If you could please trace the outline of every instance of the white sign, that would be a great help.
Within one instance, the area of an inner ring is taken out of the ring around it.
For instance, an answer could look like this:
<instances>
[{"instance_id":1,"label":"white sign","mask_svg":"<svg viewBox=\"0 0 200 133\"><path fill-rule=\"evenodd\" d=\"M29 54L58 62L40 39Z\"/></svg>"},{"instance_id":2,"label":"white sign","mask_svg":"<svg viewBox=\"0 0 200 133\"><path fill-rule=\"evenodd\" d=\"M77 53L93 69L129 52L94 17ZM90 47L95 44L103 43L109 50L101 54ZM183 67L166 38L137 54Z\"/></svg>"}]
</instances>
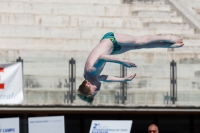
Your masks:
<instances>
[{"instance_id":1,"label":"white sign","mask_svg":"<svg viewBox=\"0 0 200 133\"><path fill-rule=\"evenodd\" d=\"M28 118L28 127L29 133L65 133L64 118L64 116L54 116L50 117L34 117Z\"/></svg>"},{"instance_id":2,"label":"white sign","mask_svg":"<svg viewBox=\"0 0 200 133\"><path fill-rule=\"evenodd\" d=\"M114 120L116 121L112 120L93 120L90 128L90 132L88 133L130 133L131 127L132 125L132 121L130 120L124 120L118 121Z\"/></svg>"},{"instance_id":3,"label":"white sign","mask_svg":"<svg viewBox=\"0 0 200 133\"><path fill-rule=\"evenodd\" d=\"M2 118L4 119L0 119L0 133L20 133L19 130L19 118Z\"/></svg>"},{"instance_id":4,"label":"white sign","mask_svg":"<svg viewBox=\"0 0 200 133\"><path fill-rule=\"evenodd\" d=\"M0 64L0 104L18 104L23 102L23 90L22 73L22 65L19 61L18 63L6 64Z\"/></svg>"}]
</instances>

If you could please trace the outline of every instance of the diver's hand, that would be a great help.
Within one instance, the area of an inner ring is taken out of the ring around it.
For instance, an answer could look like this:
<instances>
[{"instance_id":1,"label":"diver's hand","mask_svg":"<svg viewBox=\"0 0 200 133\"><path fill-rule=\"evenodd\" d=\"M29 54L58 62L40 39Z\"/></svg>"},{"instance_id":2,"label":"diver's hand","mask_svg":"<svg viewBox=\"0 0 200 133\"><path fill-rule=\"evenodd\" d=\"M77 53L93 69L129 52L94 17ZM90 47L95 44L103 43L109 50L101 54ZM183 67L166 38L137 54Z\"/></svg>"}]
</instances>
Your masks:
<instances>
[{"instance_id":1,"label":"diver's hand","mask_svg":"<svg viewBox=\"0 0 200 133\"><path fill-rule=\"evenodd\" d=\"M131 68L132 67L137 67L136 64L124 59L122 59L120 64L124 65L123 66Z\"/></svg>"},{"instance_id":2,"label":"diver's hand","mask_svg":"<svg viewBox=\"0 0 200 133\"><path fill-rule=\"evenodd\" d=\"M124 81L132 81L132 79L137 75L135 74L133 75L132 75L124 77Z\"/></svg>"}]
</instances>

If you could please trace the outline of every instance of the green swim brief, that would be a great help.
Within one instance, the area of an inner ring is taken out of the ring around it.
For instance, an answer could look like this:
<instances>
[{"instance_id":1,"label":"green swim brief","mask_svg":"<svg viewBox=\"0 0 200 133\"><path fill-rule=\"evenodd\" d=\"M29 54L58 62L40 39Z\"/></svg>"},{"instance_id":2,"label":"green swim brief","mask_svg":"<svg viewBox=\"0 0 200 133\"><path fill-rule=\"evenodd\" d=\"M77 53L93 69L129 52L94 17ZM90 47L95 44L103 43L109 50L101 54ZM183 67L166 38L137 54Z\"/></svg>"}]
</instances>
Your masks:
<instances>
[{"instance_id":1,"label":"green swim brief","mask_svg":"<svg viewBox=\"0 0 200 133\"><path fill-rule=\"evenodd\" d=\"M118 43L115 37L113 32L109 32L105 34L101 40L106 39L110 39L112 42L114 46L114 48L112 53L113 53L120 50L121 48L120 44L119 46Z\"/></svg>"}]
</instances>

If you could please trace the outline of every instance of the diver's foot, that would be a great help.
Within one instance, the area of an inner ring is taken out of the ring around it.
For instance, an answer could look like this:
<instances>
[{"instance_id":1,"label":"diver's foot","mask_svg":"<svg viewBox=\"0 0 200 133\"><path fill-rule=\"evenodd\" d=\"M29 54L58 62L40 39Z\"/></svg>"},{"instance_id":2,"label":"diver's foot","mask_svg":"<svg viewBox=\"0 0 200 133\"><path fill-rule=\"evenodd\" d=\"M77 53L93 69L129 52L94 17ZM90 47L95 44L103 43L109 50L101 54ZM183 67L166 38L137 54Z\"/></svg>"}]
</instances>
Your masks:
<instances>
[{"instance_id":1,"label":"diver's foot","mask_svg":"<svg viewBox=\"0 0 200 133\"><path fill-rule=\"evenodd\" d=\"M175 43L169 46L169 48L178 48L183 46L184 45L182 41L181 43Z\"/></svg>"},{"instance_id":2,"label":"diver's foot","mask_svg":"<svg viewBox=\"0 0 200 133\"><path fill-rule=\"evenodd\" d=\"M178 46L177 42L178 43L182 44L181 43L183 44L183 42L181 38L180 37L169 34L168 36L167 34L168 40L167 42L177 44Z\"/></svg>"}]
</instances>

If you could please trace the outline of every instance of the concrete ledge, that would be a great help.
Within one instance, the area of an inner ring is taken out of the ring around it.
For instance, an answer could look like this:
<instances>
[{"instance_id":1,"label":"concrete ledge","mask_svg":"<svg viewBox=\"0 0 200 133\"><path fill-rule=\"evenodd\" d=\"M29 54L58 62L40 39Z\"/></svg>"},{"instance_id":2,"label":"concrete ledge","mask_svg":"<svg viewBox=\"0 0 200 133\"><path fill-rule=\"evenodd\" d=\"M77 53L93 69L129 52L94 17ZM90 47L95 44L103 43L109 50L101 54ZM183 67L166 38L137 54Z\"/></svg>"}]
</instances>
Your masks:
<instances>
[{"instance_id":1,"label":"concrete ledge","mask_svg":"<svg viewBox=\"0 0 200 133\"><path fill-rule=\"evenodd\" d=\"M3 63L4 61L9 62L15 62L18 57L20 56L24 59L24 63L29 62L37 63L38 62L49 62L53 63L60 62L66 62L66 65L68 65L69 58L70 59L72 57L77 60L78 65L84 65L85 62L84 62L88 55L88 51L81 51L83 52L77 51L40 51L22 50L24 51L16 50L9 50L9 52L8 52L5 50L1 50L0 53L2 55L4 55L0 57L1 62ZM167 51L167 49L161 50L159 53L159 50L148 50L143 49L145 50L134 50L124 54L123 56L119 56L130 60L140 61L142 63L155 63L161 61L161 62L166 61L177 60L175 61L180 62L181 59L188 58L198 58L198 57L200 54L199 52L192 53L185 50L182 52Z\"/></svg>"},{"instance_id":2,"label":"concrete ledge","mask_svg":"<svg viewBox=\"0 0 200 133\"><path fill-rule=\"evenodd\" d=\"M142 18L146 17L150 17L155 18L153 17L168 18L169 19L173 17L178 17L177 14L177 12L173 11L168 12L170 11L150 11L146 10L148 11L142 10L140 11L133 11L132 14L134 17L138 17Z\"/></svg>"},{"instance_id":3,"label":"concrete ledge","mask_svg":"<svg viewBox=\"0 0 200 133\"><path fill-rule=\"evenodd\" d=\"M151 22L153 23L149 23L148 26L150 28L159 28L157 27L164 29L168 29L170 27L172 29L178 29L176 30L181 29L188 29L189 31L190 28L188 24L180 23L165 23L161 22L163 23L159 23Z\"/></svg>"},{"instance_id":4,"label":"concrete ledge","mask_svg":"<svg viewBox=\"0 0 200 133\"><path fill-rule=\"evenodd\" d=\"M199 113L200 111L200 107L198 106L186 106L182 107L178 106L132 106L116 105L104 106L100 105L92 106L85 105L87 106L83 106L75 105L77 106L69 105L53 105L55 106L49 105L32 105L29 104L25 105L9 105L0 106L0 109L2 113L7 111L15 113L18 111L35 112L41 112L45 111L52 112L60 112L65 111L63 112L78 113L87 113L104 112L110 112L137 113L137 112L140 113L144 112L147 113L154 113L152 112L161 113L174 113L178 112L185 113Z\"/></svg>"},{"instance_id":5,"label":"concrete ledge","mask_svg":"<svg viewBox=\"0 0 200 133\"><path fill-rule=\"evenodd\" d=\"M42 0L44 1L38 0L34 0L35 3L67 3L71 4L69 3L75 4L73 3L80 4L111 4L115 5L123 3L122 2L122 0L108 0L110 1L106 0ZM8 0L11 2L30 2L30 0ZM0 0L6 2L8 1L5 0Z\"/></svg>"},{"instance_id":6,"label":"concrete ledge","mask_svg":"<svg viewBox=\"0 0 200 133\"><path fill-rule=\"evenodd\" d=\"M10 53L11 53L19 50L19 52L24 51L24 52L32 51L31 53L34 53L34 50L37 54L38 53L41 51L49 51L57 53L56 51L60 51L62 53L63 50L72 54L77 51L78 51L81 53L86 54L85 57L89 55L86 55L97 45L100 39L68 39L70 40L64 39L39 39L19 38L0 38L0 40L1 46L0 44L1 53L5 53L2 51L8 51L9 49ZM179 52L177 51L184 52L193 52L198 53L200 52L199 49L200 40L190 40L184 39L187 37L183 37L184 40L183 40L185 44L184 47L178 49L174 49L175 52ZM160 51L164 52L168 52L168 49L160 49L156 48L158 49L150 49L152 50L146 49L147 50L143 49L137 50L137 52L149 52L147 51L156 52L160 52ZM198 39L198 36L196 36L196 39ZM27 55L25 56L29 56L31 55ZM188 38L190 37L189 35Z\"/></svg>"},{"instance_id":7,"label":"concrete ledge","mask_svg":"<svg viewBox=\"0 0 200 133\"><path fill-rule=\"evenodd\" d=\"M155 14L159 14L160 13L150 14L154 16L152 17L138 17L134 16L120 17L114 16L110 17L106 16L95 16L95 14L92 16L81 16L75 15L77 16L65 15L45 15L27 14L23 14L1 13L0 17L1 17L0 25L10 25L35 26L56 27L64 27L62 28L71 27L109 27L107 28L114 27L121 27L125 28L128 27L135 28L139 27L138 28L143 26L143 23L155 22L174 23L182 23L182 18L180 17L172 17L170 12L166 12L164 13L171 17L169 18L167 18L165 14L164 16L162 12L161 15L156 15L155 17Z\"/></svg>"},{"instance_id":8,"label":"concrete ledge","mask_svg":"<svg viewBox=\"0 0 200 133\"><path fill-rule=\"evenodd\" d=\"M196 30L192 29L160 29L140 28L108 28L97 28L85 27L69 28L54 28L50 27L30 26L0 26L0 36L2 37L21 38L44 38L63 39L88 39L92 38L94 39L98 39L102 38L103 35L109 31L117 32L118 33L129 34L135 36L149 35L162 34L167 34L194 35Z\"/></svg>"},{"instance_id":9,"label":"concrete ledge","mask_svg":"<svg viewBox=\"0 0 200 133\"><path fill-rule=\"evenodd\" d=\"M135 4L139 4L152 5L165 5L165 2L162 0L123 0L124 3Z\"/></svg>"},{"instance_id":10,"label":"concrete ledge","mask_svg":"<svg viewBox=\"0 0 200 133\"><path fill-rule=\"evenodd\" d=\"M104 4L106 5L92 4L75 4L55 3L47 3L21 2L0 2L0 13L15 13L38 14L65 15L88 15L105 16L129 16L132 10L133 11L138 11L142 10L153 11L170 11L170 6L168 5L142 5L135 5L137 6L131 5L122 5L124 4L116 5L110 5Z\"/></svg>"},{"instance_id":11,"label":"concrete ledge","mask_svg":"<svg viewBox=\"0 0 200 133\"><path fill-rule=\"evenodd\" d=\"M153 88L145 87L140 88L132 87L130 90L130 84L127 85L129 86L128 93L128 98L123 106L128 107L146 106L149 107L156 106L179 107L200 106L199 99L200 101L200 92L198 88L195 89L189 86L184 89L182 85L178 84L178 88L180 88L178 92L178 101L173 105L170 100L169 97L165 97L170 95L169 88L170 84L166 85L162 87L160 85L156 85L156 87L152 86L151 87ZM73 106L83 106L88 105L87 103L81 100L77 97L75 99L73 103L74 104L69 104L67 96L67 92L69 91L69 88L55 89L56 88L51 89L39 88L31 89L24 89L24 95L25 99L21 106L28 105L36 106L40 106L44 105L55 106L59 105L66 106L70 105ZM120 83L116 84L107 85L107 88L102 88L102 89L95 98L93 104L93 106L121 106L121 104L117 104L117 100L116 96L118 96L120 89L119 91L120 85L118 84ZM165 82L169 83L169 77ZM163 82L155 80L160 83L164 83ZM134 84L138 84L135 81ZM179 79L178 82L180 81ZM181 83L183 82L182 80ZM187 89L190 88L192 89Z\"/></svg>"}]
</instances>

